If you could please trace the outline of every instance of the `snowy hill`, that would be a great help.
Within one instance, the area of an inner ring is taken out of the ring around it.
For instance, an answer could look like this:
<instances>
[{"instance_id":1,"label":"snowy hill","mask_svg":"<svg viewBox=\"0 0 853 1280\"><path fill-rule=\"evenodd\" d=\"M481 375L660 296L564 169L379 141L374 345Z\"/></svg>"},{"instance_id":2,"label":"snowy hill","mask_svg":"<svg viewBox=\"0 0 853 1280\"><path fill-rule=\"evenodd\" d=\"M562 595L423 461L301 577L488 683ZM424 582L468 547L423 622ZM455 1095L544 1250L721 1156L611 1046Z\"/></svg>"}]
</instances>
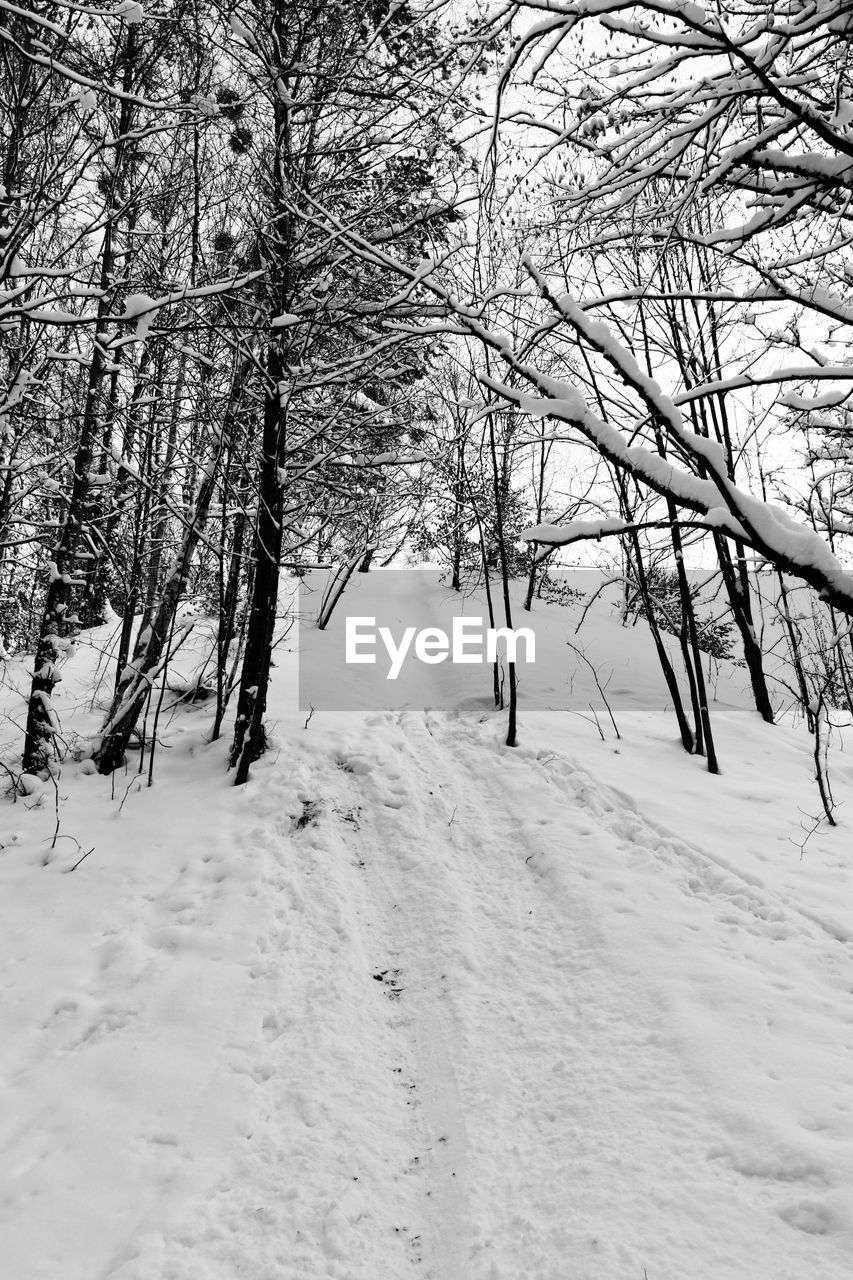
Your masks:
<instances>
[{"instance_id":1,"label":"snowy hill","mask_svg":"<svg viewBox=\"0 0 853 1280\"><path fill-rule=\"evenodd\" d=\"M0 1140L0 1254L8 1280L601 1280L843 1280L853 1272L853 904L851 893L853 768L837 742L830 761L840 827L818 826L810 739L801 726L766 726L749 707L741 669L722 664L712 712L723 774L714 778L682 750L645 629L624 627L603 598L575 634L582 607L536 604L537 666L523 678L519 747L505 747L505 714L491 709L487 671L427 672L409 707L350 712L341 688L309 717L295 704L298 650L333 642L342 613L320 640L306 622L279 645L269 718L274 740L244 789L227 786L225 742L209 744L209 710L168 700L152 789L132 771L105 779L70 752L57 783L0 809L0 1065L4 1102ZM81 748L100 720L89 691L110 632L103 628L70 660L55 700L66 737ZM387 575L355 576L345 598L347 613L371 615ZM458 602L425 575L418 621L447 619ZM4 711L18 721L26 663L8 663ZM565 642L581 645L606 684L618 738L588 666ZM12 758L19 730L6 722L3 758Z\"/></svg>"}]
</instances>

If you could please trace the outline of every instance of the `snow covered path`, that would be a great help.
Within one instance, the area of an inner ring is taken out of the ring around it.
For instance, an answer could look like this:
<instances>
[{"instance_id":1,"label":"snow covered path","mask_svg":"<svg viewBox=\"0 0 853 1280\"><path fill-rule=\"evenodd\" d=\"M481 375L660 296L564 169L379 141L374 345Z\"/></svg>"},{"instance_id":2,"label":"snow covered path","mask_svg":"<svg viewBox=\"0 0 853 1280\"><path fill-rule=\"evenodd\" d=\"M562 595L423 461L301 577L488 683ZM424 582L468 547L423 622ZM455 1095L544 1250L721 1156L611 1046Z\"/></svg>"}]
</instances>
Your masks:
<instances>
[{"instance_id":1,"label":"snow covered path","mask_svg":"<svg viewBox=\"0 0 853 1280\"><path fill-rule=\"evenodd\" d=\"M498 722L417 712L354 718L350 732L311 725L277 758L265 759L239 803L260 865L267 920L248 979L247 1034L228 1060L251 1090L245 1139L213 1168L207 1192L129 1239L98 1280L320 1280L612 1280L617 1277L657 1280L841 1280L853 1271L853 1130L853 964L846 940L639 813L629 798L596 781L564 752L504 749Z\"/></svg>"}]
</instances>

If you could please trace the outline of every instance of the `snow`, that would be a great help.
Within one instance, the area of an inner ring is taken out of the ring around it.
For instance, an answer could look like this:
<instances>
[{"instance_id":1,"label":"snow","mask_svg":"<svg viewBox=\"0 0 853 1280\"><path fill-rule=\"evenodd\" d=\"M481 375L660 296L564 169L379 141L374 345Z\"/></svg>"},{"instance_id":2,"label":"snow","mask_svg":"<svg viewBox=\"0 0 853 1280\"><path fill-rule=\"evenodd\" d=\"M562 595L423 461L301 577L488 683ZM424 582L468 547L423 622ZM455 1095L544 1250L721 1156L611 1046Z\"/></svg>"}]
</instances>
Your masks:
<instances>
[{"instance_id":1,"label":"snow","mask_svg":"<svg viewBox=\"0 0 853 1280\"><path fill-rule=\"evenodd\" d=\"M427 456L424 450L414 449L404 453L398 450L392 450L371 456L360 454L353 457L353 465L359 466L376 467L395 465L399 466L414 465L425 460Z\"/></svg>"},{"instance_id":2,"label":"snow","mask_svg":"<svg viewBox=\"0 0 853 1280\"><path fill-rule=\"evenodd\" d=\"M724 451L718 442L687 429L680 409L638 365L631 353L625 349L603 323L590 321L581 306L569 295L553 297L544 278L528 258L523 263L542 294L591 346L602 353L627 385L634 389L665 425L668 436L706 467L713 479L704 479L685 471L641 445L628 446L622 432L596 416L577 388L512 358L513 369L539 394L523 391L483 374L479 379L483 386L532 417L556 418L584 434L605 457L679 503L701 513L713 511L720 528L736 538L741 538L779 567L801 569L809 582L848 613L853 604L849 577L822 536L782 511L736 486L729 477ZM490 336L489 344L500 350L501 343Z\"/></svg>"},{"instance_id":3,"label":"snow","mask_svg":"<svg viewBox=\"0 0 853 1280\"><path fill-rule=\"evenodd\" d=\"M778 398L778 403L785 406L801 412L810 412L837 406L845 402L851 395L850 389L831 391L816 397L806 397L794 392L785 393Z\"/></svg>"},{"instance_id":4,"label":"snow","mask_svg":"<svg viewBox=\"0 0 853 1280\"><path fill-rule=\"evenodd\" d=\"M190 100L202 116L209 119L215 119L220 113L220 109L215 97L213 94L196 94Z\"/></svg>"},{"instance_id":5,"label":"snow","mask_svg":"<svg viewBox=\"0 0 853 1280\"><path fill-rule=\"evenodd\" d=\"M704 1280L846 1280L853 1267L853 866L845 809L853 811L853 767L839 750L829 759L843 826L805 838L804 815L816 812L808 734L785 723L769 728L748 708L742 670L723 663L712 711L724 774L714 779L681 750L646 631L621 627L603 595L575 634L582 607L534 606L541 651L563 657L538 668L522 691L520 747L504 747L505 716L490 709L488 673L463 668L449 707L437 706L446 669L424 666L419 700L400 710L300 713L295 702L296 652L309 644L308 624L278 647L269 714L275 740L244 789L226 785L227 742L209 744L210 706L177 707L164 714L153 789L131 768L110 781L70 757L62 767L59 839L50 780L0 809L0 1069L6 1106L0 1120L0 1225L5 1273L17 1280L402 1280L612 1280L615 1276ZM85 739L99 722L89 692L118 624L85 635L54 701L65 732ZM582 717L601 697L567 642L582 644L605 680L621 738ZM427 573L411 589L426 619L445 627L458 602ZM376 613L386 574L354 575L338 612ZM27 662L8 660L4 708L17 715ZM199 626L171 675L190 679L204 628ZM18 733L5 721L4 759Z\"/></svg>"},{"instance_id":6,"label":"snow","mask_svg":"<svg viewBox=\"0 0 853 1280\"><path fill-rule=\"evenodd\" d=\"M120 16L128 25L133 25L143 23L145 16L143 5L135 0L124 0L112 11L116 16Z\"/></svg>"},{"instance_id":7,"label":"snow","mask_svg":"<svg viewBox=\"0 0 853 1280\"><path fill-rule=\"evenodd\" d=\"M134 335L134 340L143 341L147 336L157 310L161 303L144 293L138 293L127 296L125 303L125 309L120 319L136 320Z\"/></svg>"},{"instance_id":8,"label":"snow","mask_svg":"<svg viewBox=\"0 0 853 1280\"><path fill-rule=\"evenodd\" d=\"M251 47L257 47L257 42L252 32L235 12L229 15L229 24L232 32L235 37L243 41Z\"/></svg>"},{"instance_id":9,"label":"snow","mask_svg":"<svg viewBox=\"0 0 853 1280\"><path fill-rule=\"evenodd\" d=\"M626 520L616 517L591 521L573 521L561 526L546 523L530 527L522 531L522 539L545 543L551 545L564 545L581 539L592 538L598 539L607 534L614 534L632 527Z\"/></svg>"}]
</instances>

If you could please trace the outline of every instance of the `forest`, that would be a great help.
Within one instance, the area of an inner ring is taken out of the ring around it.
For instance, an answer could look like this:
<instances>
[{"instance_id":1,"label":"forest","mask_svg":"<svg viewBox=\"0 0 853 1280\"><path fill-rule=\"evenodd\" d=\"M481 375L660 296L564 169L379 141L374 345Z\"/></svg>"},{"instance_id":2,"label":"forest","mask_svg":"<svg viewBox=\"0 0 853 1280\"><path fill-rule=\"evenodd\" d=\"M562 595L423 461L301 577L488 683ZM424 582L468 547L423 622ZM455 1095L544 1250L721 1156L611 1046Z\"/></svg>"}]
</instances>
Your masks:
<instances>
[{"instance_id":1,"label":"forest","mask_svg":"<svg viewBox=\"0 0 853 1280\"><path fill-rule=\"evenodd\" d=\"M845 1280L853 1274L853 761L853 0L0 0L0 1097L0 1271L3 1280Z\"/></svg>"},{"instance_id":2,"label":"forest","mask_svg":"<svg viewBox=\"0 0 853 1280\"><path fill-rule=\"evenodd\" d=\"M716 765L691 567L707 570L761 715L771 722L780 696L797 704L813 735L837 706L851 709L853 580L844 566L853 517L849 455L850 225L853 101L848 64L850 8L845 2L716 4L508 3L211 3L2 3L2 295L0 299L0 624L4 654L35 654L15 777L48 776L67 750L54 692L80 635L114 612L123 620L112 660L114 689L92 757L105 775L120 765L190 624L180 619L187 600L218 620L198 695L215 698L212 737L232 733L229 760L238 784L265 749L264 717L281 576L329 565L338 577L392 563L444 563L454 590L473 572L493 576L499 613L511 578L527 578L526 609L554 563L606 563L652 633L685 749ZM770 691L755 616L755 580L770 574L789 649L786 687ZM808 585L810 605L789 603L791 583ZM660 632L679 636L678 670Z\"/></svg>"}]
</instances>

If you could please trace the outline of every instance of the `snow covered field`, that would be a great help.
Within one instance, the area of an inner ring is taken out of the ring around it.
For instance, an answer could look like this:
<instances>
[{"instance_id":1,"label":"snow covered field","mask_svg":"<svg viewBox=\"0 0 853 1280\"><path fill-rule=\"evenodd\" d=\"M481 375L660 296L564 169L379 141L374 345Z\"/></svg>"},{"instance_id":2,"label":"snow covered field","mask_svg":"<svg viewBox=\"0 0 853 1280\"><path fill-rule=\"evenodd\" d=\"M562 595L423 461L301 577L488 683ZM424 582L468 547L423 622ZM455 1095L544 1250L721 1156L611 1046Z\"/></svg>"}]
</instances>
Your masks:
<instances>
[{"instance_id":1,"label":"snow covered field","mask_svg":"<svg viewBox=\"0 0 853 1280\"><path fill-rule=\"evenodd\" d=\"M305 714L295 706L296 633L278 648L270 718L275 741L242 790L225 785L226 742L209 744L209 709L180 706L166 716L151 790L131 772L106 780L70 758L55 789L0 808L0 1255L3 1280L613 1280L846 1280L853 1272L853 764L838 741L829 760L841 825L804 837L818 811L808 734L786 725L767 727L748 706L742 670L723 670L712 710L723 774L715 779L682 751L643 627L624 629L603 600L574 636L580 607L536 606L537 635L563 660L537 669L540 690L559 710L521 710L519 748L504 747L505 716L490 710L488 674L466 669L455 707ZM55 699L65 729L85 740L100 718L86 699L108 628L83 639ZM580 642L609 682L618 740L587 669L564 645ZM383 574L354 579L340 610L369 613ZM19 721L26 663L7 662L4 712ZM424 586L423 616L449 617L448 592ZM4 755L20 741L17 726L3 722Z\"/></svg>"}]
</instances>

